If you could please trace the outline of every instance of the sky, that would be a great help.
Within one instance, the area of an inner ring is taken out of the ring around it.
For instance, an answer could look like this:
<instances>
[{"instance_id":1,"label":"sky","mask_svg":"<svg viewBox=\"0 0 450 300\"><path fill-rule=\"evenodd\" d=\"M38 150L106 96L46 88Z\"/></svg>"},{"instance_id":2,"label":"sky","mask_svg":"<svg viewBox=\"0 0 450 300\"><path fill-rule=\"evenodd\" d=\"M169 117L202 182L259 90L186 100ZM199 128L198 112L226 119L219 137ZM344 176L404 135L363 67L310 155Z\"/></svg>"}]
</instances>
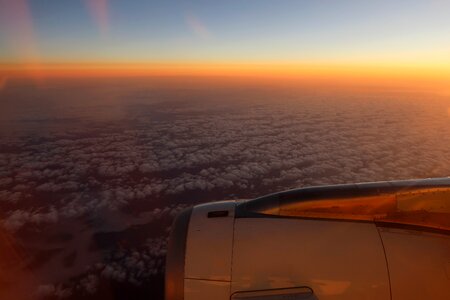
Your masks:
<instances>
[{"instance_id":1,"label":"sky","mask_svg":"<svg viewBox=\"0 0 450 300\"><path fill-rule=\"evenodd\" d=\"M273 1L264 0L228 1L66 0L51 1L37 0L0 0L0 63L7 64L72 65L97 64L159 65L163 69L167 67L189 69L194 65L209 66L216 70L224 67L250 65L252 70L260 68L274 72L274 66L288 71L293 66L310 66L342 70L357 67L368 69L403 69L410 73L410 68L422 69L437 76L443 72L448 76L450 71L450 0L384 0L376 1L354 0L327 1L323 0Z\"/></svg>"}]
</instances>

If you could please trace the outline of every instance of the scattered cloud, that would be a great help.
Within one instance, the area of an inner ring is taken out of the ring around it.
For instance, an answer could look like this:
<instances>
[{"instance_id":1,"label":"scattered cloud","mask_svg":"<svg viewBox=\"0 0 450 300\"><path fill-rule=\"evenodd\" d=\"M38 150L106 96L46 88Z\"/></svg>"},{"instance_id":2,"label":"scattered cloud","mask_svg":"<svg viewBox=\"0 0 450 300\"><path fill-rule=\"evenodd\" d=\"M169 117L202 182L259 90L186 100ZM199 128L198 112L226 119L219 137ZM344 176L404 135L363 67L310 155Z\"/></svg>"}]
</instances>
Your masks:
<instances>
[{"instance_id":1,"label":"scattered cloud","mask_svg":"<svg viewBox=\"0 0 450 300\"><path fill-rule=\"evenodd\" d=\"M359 105L351 104L342 107L341 100L319 99L307 103L292 102L281 105L271 103L257 109L248 108L229 114L208 114L208 108L194 117L139 124L140 129L112 129L109 134L83 135L60 138L56 135L38 143L33 136L7 140L9 147L21 150L2 153L1 159L0 201L17 207L3 213L3 222L8 228L15 229L27 223L42 224L52 221L55 216L76 217L101 209L120 209L139 201L165 206L164 198L200 193L202 201L225 198L232 194L249 197L288 188L310 185L422 177L445 176L450 175L450 135L447 115L442 113L448 105L439 101L426 103L428 109L424 110L416 100L368 99ZM50 205L44 203L28 211L21 202L43 197L53 199ZM190 116L190 111L171 109L177 114Z\"/></svg>"}]
</instances>

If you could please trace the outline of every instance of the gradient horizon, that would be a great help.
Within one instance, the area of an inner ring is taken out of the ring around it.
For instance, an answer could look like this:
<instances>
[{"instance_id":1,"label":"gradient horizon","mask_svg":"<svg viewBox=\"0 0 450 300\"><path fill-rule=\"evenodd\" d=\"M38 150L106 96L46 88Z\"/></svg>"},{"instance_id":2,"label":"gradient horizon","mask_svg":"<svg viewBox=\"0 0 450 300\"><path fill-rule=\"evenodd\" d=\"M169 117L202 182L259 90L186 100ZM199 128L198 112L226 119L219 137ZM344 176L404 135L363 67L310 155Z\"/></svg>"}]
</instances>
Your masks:
<instances>
[{"instance_id":1,"label":"gradient horizon","mask_svg":"<svg viewBox=\"0 0 450 300\"><path fill-rule=\"evenodd\" d=\"M0 0L0 66L1 86L9 78L19 76L44 77L123 76L237 76L290 78L313 82L374 82L393 85L397 84L432 87L446 90L450 83L450 1L379 1L375 3L354 0L330 1L251 1L241 2L231 1L214 3L203 1L188 3L181 1L170 2L98 0L60 1Z\"/></svg>"}]
</instances>

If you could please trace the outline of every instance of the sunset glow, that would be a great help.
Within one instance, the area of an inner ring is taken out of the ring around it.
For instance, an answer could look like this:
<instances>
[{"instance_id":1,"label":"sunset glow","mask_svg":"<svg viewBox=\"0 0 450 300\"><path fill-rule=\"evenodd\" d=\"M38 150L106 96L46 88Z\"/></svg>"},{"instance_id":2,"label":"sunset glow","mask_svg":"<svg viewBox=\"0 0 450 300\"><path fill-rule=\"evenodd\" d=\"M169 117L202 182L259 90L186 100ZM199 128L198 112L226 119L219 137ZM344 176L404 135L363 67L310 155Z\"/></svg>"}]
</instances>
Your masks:
<instances>
[{"instance_id":1,"label":"sunset glow","mask_svg":"<svg viewBox=\"0 0 450 300\"><path fill-rule=\"evenodd\" d=\"M450 7L448 1L384 1L374 4L348 0L331 3L324 1L288 1L276 4L269 1L241 4L238 10L231 4L202 5L179 2L165 4L140 1L126 4L121 1L104 0L63 1L38 5L26 0L15 1L2 0L0 14L2 25L0 38L5 46L0 51L0 71L3 76L30 76L34 77L65 76L240 76L292 79L300 79L307 82L373 84L394 84L444 87L449 85L450 73L450 37L446 28L450 28Z\"/></svg>"},{"instance_id":2,"label":"sunset glow","mask_svg":"<svg viewBox=\"0 0 450 300\"><path fill-rule=\"evenodd\" d=\"M246 78L253 81L270 80L274 83L281 82L288 84L314 84L346 86L399 86L420 89L434 89L445 93L449 92L450 80L450 69L434 66L413 66L377 65L343 64L327 65L294 63L290 64L262 63L258 64L224 63L164 63L120 64L98 64L86 63L84 64L47 64L21 65L5 64L0 66L0 74L2 78L0 86L6 85L6 78L29 77L39 80L56 77L137 77L158 76L168 77L176 76L213 77L240 78Z\"/></svg>"}]
</instances>

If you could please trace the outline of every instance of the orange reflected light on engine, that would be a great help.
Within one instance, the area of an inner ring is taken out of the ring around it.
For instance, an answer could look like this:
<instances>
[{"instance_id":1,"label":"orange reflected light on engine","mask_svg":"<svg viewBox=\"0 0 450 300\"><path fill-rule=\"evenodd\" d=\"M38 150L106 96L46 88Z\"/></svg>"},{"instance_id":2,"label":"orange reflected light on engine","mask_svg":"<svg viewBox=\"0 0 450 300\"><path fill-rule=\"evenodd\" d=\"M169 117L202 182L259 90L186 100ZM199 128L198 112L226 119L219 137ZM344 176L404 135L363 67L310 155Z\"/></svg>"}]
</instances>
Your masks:
<instances>
[{"instance_id":1,"label":"orange reflected light on engine","mask_svg":"<svg viewBox=\"0 0 450 300\"><path fill-rule=\"evenodd\" d=\"M279 213L272 209L262 212L266 214L277 214L284 216L333 219L354 220L383 222L414 225L439 229L450 230L450 205L448 201L450 193L450 189L433 188L424 191L392 194L386 195L345 199L328 199L297 201L292 203L282 204L279 209Z\"/></svg>"}]
</instances>

